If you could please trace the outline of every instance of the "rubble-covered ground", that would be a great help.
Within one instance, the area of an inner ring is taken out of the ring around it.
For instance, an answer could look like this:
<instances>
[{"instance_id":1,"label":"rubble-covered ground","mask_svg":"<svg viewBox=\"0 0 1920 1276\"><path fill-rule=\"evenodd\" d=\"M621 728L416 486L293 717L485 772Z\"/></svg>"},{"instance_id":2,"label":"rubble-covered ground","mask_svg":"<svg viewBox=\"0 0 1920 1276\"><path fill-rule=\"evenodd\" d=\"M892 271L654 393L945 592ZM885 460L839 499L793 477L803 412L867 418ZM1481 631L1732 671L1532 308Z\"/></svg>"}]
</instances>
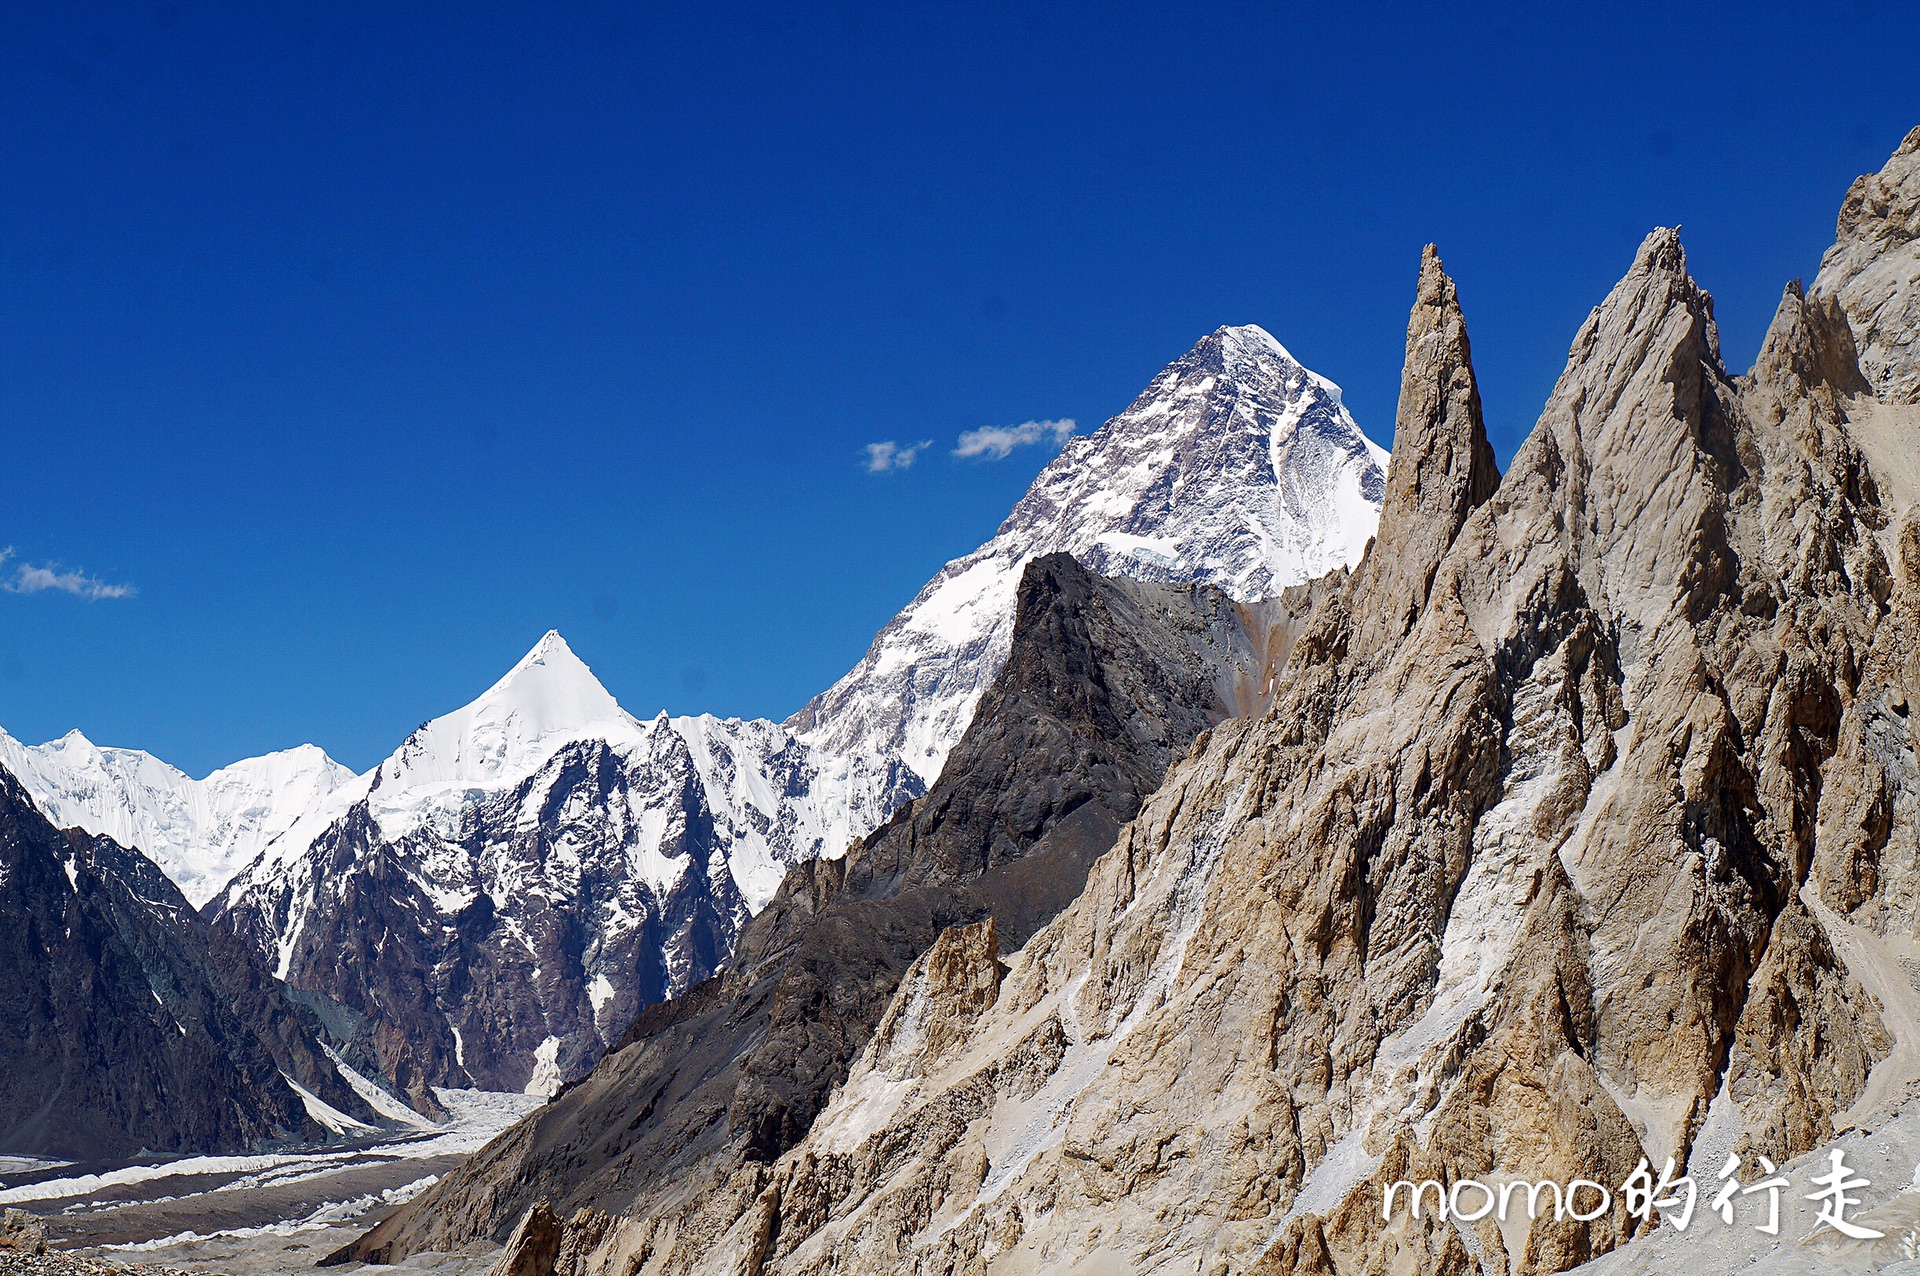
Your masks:
<instances>
[{"instance_id":1,"label":"rubble-covered ground","mask_svg":"<svg viewBox=\"0 0 1920 1276\"><path fill-rule=\"evenodd\" d=\"M0 1251L0 1276L16 1271L54 1276L111 1271L176 1271L246 1276L307 1269L459 1164L466 1156L541 1102L537 1097L444 1089L437 1094L453 1117L447 1124L353 1144L245 1156L191 1157L98 1166L10 1159L0 1164L0 1206L24 1209L44 1218L51 1252L45 1258ZM447 1276L484 1271L494 1247L487 1245L454 1255L424 1255L411 1266L441 1270Z\"/></svg>"}]
</instances>

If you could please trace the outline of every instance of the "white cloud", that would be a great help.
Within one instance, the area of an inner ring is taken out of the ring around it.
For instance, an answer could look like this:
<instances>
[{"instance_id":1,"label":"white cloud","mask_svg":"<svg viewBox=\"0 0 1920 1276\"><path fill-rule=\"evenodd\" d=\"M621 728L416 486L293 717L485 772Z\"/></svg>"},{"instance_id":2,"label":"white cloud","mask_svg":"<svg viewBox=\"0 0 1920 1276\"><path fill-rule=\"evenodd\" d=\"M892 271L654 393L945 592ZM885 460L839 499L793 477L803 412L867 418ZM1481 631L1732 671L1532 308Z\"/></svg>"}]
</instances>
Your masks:
<instances>
[{"instance_id":1,"label":"white cloud","mask_svg":"<svg viewBox=\"0 0 1920 1276\"><path fill-rule=\"evenodd\" d=\"M1012 427L986 427L962 433L953 454L963 458L983 456L996 460L1006 458L1015 448L1048 441L1057 449L1075 432L1076 424L1073 419L1043 420L1032 420Z\"/></svg>"},{"instance_id":2,"label":"white cloud","mask_svg":"<svg viewBox=\"0 0 1920 1276\"><path fill-rule=\"evenodd\" d=\"M865 466L869 472L876 473L909 468L920 453L932 445L930 439L904 447L891 440L865 444L866 459Z\"/></svg>"},{"instance_id":3,"label":"white cloud","mask_svg":"<svg viewBox=\"0 0 1920 1276\"><path fill-rule=\"evenodd\" d=\"M0 574L0 591L17 594L35 594L51 590L63 592L88 600L127 598L134 595L135 589L129 585L110 584L77 571L60 572L55 566L40 566L18 562L9 574ZM0 548L0 569L16 556L12 547Z\"/></svg>"}]
</instances>

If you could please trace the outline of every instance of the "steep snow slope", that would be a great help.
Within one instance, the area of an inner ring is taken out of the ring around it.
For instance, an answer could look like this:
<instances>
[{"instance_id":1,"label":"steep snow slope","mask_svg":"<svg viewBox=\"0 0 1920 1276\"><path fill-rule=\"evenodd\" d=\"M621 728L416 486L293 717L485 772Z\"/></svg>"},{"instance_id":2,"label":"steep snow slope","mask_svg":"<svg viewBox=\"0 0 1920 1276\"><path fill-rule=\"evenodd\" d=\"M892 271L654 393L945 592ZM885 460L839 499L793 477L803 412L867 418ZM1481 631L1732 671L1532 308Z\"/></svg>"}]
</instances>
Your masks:
<instances>
[{"instance_id":1,"label":"steep snow slope","mask_svg":"<svg viewBox=\"0 0 1920 1276\"><path fill-rule=\"evenodd\" d=\"M356 778L315 746L307 745L237 762L198 780L140 750L97 747L77 730L49 743L27 747L0 730L0 764L10 770L49 818L59 827L76 827L140 849L169 875L196 908L205 904L242 867L306 813L326 804L329 797Z\"/></svg>"},{"instance_id":2,"label":"steep snow slope","mask_svg":"<svg viewBox=\"0 0 1920 1276\"><path fill-rule=\"evenodd\" d=\"M1017 582L1026 563L1041 554L1065 551L1102 574L1158 581L1214 583L1240 602L1270 597L1286 587L1358 561L1377 523L1388 455L1358 429L1333 383L1301 366L1267 331L1252 325L1219 328L1159 374L1128 409L1090 435L1072 439L1038 478L989 543L946 566L878 636L858 666L786 724L822 757L823 781L855 816L856 832L866 832L932 782L1008 652Z\"/></svg>"}]
</instances>

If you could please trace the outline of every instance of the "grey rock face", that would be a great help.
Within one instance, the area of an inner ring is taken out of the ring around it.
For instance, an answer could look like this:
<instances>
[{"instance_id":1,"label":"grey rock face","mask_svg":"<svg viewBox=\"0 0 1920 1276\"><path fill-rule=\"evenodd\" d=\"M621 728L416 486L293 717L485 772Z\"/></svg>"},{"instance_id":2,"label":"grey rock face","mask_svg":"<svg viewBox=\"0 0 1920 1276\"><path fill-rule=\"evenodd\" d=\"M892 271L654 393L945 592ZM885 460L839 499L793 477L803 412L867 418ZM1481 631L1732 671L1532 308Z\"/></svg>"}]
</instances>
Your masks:
<instances>
[{"instance_id":1,"label":"grey rock face","mask_svg":"<svg viewBox=\"0 0 1920 1276\"><path fill-rule=\"evenodd\" d=\"M1230 602L1213 589L1103 580L1061 554L1036 560L1023 575L1013 649L939 784L841 860L796 867L775 901L746 927L729 969L681 998L647 1011L594 1072L342 1255L390 1262L414 1250L504 1234L541 1193L564 1209L624 1210L643 1197L664 1213L699 1209L708 1186L725 1183L741 1166L771 1162L801 1138L881 1018L902 978L948 928L971 925L977 942L1019 944L1078 894L1089 866L1193 739L1225 713L1227 691L1252 677L1259 658Z\"/></svg>"},{"instance_id":2,"label":"grey rock face","mask_svg":"<svg viewBox=\"0 0 1920 1276\"><path fill-rule=\"evenodd\" d=\"M0 1152L92 1159L140 1151L233 1152L276 1141L326 1139L330 1132L311 1118L289 1077L350 1118L372 1125L380 1120L336 1074L317 1043L317 1027L241 944L201 920L175 886L146 858L105 838L55 831L10 774L0 769Z\"/></svg>"}]
</instances>

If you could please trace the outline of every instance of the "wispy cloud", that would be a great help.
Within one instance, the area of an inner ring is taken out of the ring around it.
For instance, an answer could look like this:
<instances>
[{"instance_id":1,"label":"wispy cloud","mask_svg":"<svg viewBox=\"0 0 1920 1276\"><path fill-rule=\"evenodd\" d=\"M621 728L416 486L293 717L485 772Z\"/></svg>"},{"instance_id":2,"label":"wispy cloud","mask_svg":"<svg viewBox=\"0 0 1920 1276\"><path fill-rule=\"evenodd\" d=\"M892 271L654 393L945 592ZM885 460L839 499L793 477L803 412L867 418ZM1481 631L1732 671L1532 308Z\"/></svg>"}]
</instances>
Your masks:
<instances>
[{"instance_id":1,"label":"wispy cloud","mask_svg":"<svg viewBox=\"0 0 1920 1276\"><path fill-rule=\"evenodd\" d=\"M75 570L60 571L57 564L43 566L19 562L6 569L16 555L12 547L0 548L0 591L25 595L41 593L51 590L63 592L88 600L128 598L136 592L132 586L108 583Z\"/></svg>"},{"instance_id":2,"label":"wispy cloud","mask_svg":"<svg viewBox=\"0 0 1920 1276\"><path fill-rule=\"evenodd\" d=\"M892 440L865 444L866 461L864 466L869 472L876 473L909 468L920 453L931 446L931 440L924 440L905 447Z\"/></svg>"},{"instance_id":3,"label":"wispy cloud","mask_svg":"<svg viewBox=\"0 0 1920 1276\"><path fill-rule=\"evenodd\" d=\"M1075 432L1076 424L1073 419L1031 420L1017 426L1003 427L986 427L962 433L953 454L957 457L966 458L983 456L996 460L1005 458L1016 448L1048 441L1055 447L1061 446Z\"/></svg>"}]
</instances>

